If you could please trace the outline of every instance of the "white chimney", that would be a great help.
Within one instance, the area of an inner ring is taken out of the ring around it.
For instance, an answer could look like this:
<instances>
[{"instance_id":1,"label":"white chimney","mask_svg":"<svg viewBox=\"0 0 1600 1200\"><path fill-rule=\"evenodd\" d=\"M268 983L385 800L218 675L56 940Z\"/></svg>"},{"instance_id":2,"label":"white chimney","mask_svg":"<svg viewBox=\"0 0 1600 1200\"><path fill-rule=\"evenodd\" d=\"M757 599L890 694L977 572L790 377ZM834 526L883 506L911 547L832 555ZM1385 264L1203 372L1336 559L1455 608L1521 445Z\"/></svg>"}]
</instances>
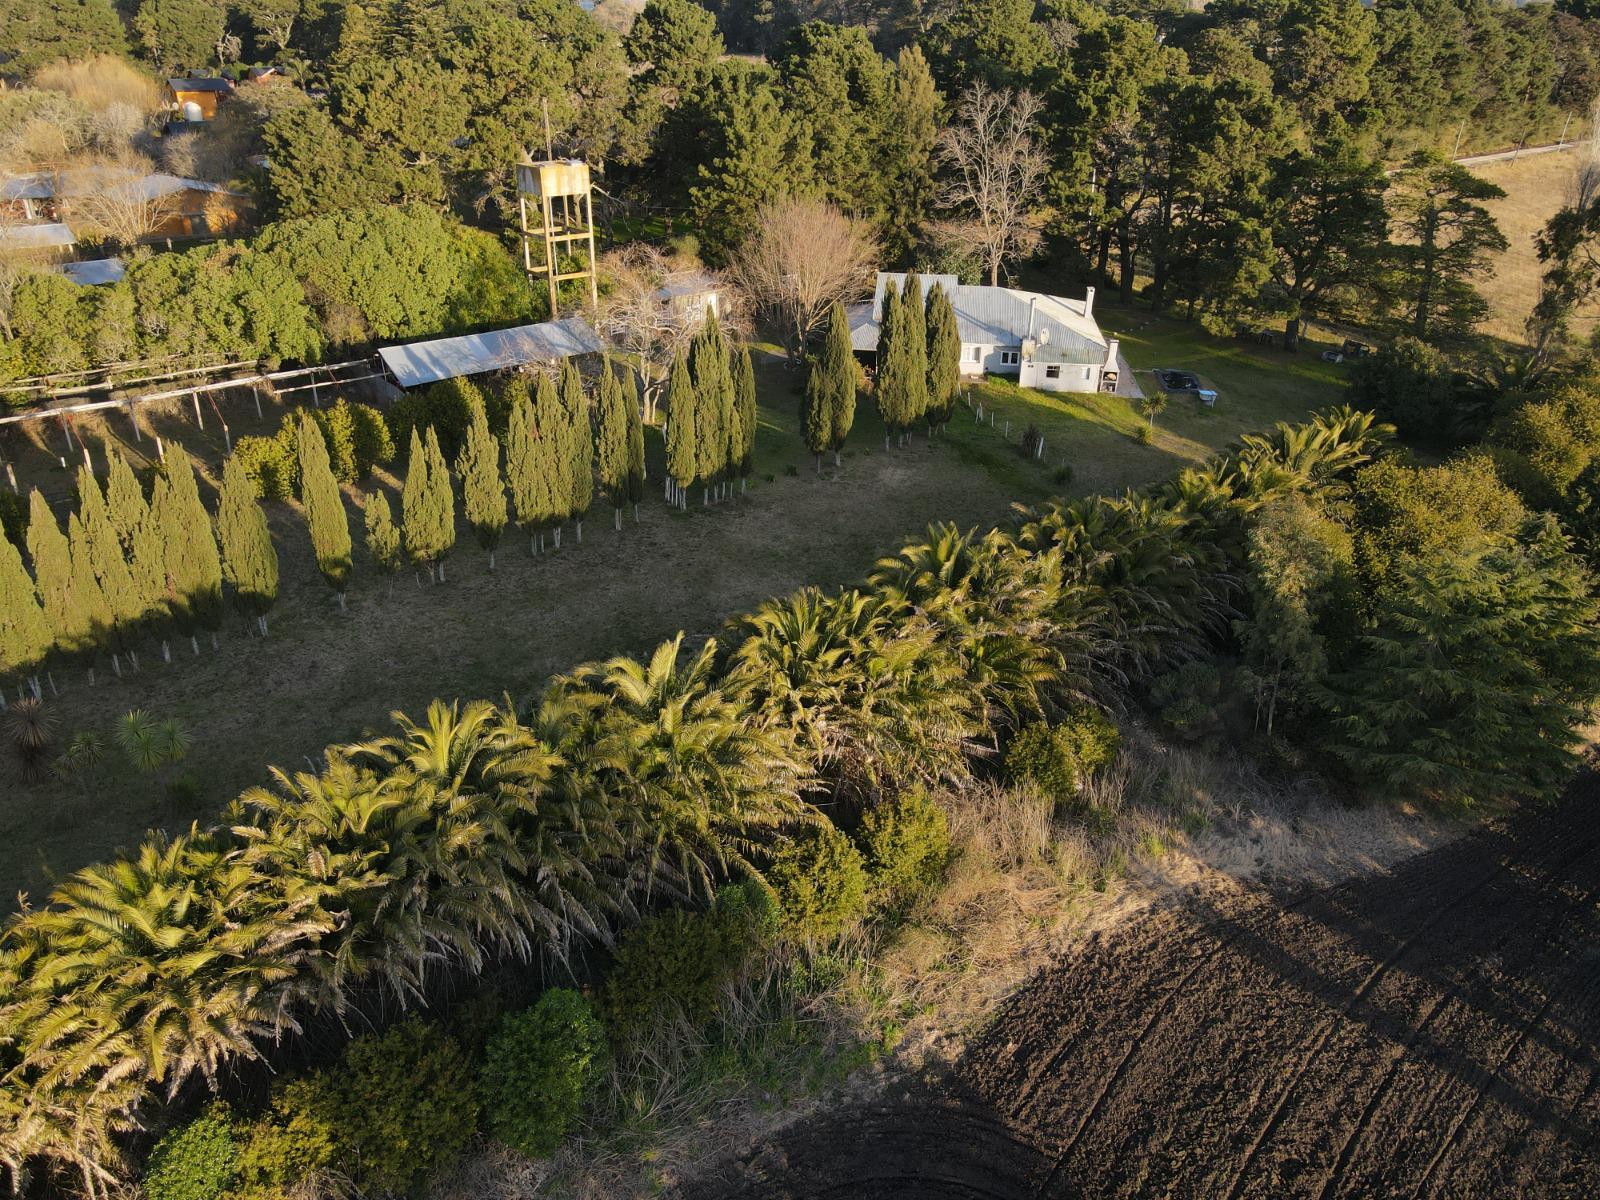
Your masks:
<instances>
[{"instance_id":1,"label":"white chimney","mask_svg":"<svg viewBox=\"0 0 1600 1200\"><path fill-rule=\"evenodd\" d=\"M1027 335L1030 339L1034 336L1037 301L1037 296L1030 296L1029 307L1029 321L1027 331Z\"/></svg>"},{"instance_id":2,"label":"white chimney","mask_svg":"<svg viewBox=\"0 0 1600 1200\"><path fill-rule=\"evenodd\" d=\"M1096 289L1092 286L1088 286L1086 290L1084 305L1084 314L1087 318L1092 315L1093 306Z\"/></svg>"},{"instance_id":3,"label":"white chimney","mask_svg":"<svg viewBox=\"0 0 1600 1200\"><path fill-rule=\"evenodd\" d=\"M1115 337L1108 339L1107 352L1104 367L1111 369L1116 369L1119 346L1119 339Z\"/></svg>"}]
</instances>

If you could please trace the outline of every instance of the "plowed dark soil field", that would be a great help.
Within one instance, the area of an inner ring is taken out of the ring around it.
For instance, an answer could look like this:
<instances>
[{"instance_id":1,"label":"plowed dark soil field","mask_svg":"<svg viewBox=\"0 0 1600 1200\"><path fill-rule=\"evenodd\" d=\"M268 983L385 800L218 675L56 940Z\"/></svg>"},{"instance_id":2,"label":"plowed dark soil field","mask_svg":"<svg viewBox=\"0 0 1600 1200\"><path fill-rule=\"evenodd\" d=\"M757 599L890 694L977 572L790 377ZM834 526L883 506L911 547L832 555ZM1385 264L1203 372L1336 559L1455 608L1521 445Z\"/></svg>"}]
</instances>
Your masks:
<instances>
[{"instance_id":1,"label":"plowed dark soil field","mask_svg":"<svg viewBox=\"0 0 1600 1200\"><path fill-rule=\"evenodd\" d=\"M1579 779L1561 803L1403 863L1395 872L1308 894L1194 898L1085 945L1016 994L946 1077L801 1124L690 1194L707 1198L943 1197L1600 1197L1600 776Z\"/></svg>"}]
</instances>

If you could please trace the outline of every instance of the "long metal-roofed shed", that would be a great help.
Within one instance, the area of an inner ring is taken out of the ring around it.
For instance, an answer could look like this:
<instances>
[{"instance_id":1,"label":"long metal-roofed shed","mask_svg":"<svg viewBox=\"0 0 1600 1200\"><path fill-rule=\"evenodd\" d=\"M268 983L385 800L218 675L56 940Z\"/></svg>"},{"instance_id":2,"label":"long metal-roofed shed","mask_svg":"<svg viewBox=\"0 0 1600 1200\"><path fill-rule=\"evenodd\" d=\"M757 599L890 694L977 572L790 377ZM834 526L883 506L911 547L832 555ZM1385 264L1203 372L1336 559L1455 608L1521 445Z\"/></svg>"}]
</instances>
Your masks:
<instances>
[{"instance_id":1,"label":"long metal-roofed shed","mask_svg":"<svg viewBox=\"0 0 1600 1200\"><path fill-rule=\"evenodd\" d=\"M377 352L387 375L401 388L418 387L452 378L474 376L517 367L551 363L574 356L604 352L605 344L588 323L576 317L478 334L438 339L382 348Z\"/></svg>"}]
</instances>

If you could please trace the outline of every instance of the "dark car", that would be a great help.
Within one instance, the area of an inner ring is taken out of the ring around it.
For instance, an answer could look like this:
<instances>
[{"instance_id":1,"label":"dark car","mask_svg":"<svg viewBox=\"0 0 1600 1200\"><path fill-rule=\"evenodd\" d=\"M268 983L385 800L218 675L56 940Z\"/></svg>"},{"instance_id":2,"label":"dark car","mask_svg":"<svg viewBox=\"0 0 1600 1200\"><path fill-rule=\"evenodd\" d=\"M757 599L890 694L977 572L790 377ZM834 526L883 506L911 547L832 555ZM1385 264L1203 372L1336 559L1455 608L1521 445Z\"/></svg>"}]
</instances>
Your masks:
<instances>
[{"instance_id":1,"label":"dark car","mask_svg":"<svg viewBox=\"0 0 1600 1200\"><path fill-rule=\"evenodd\" d=\"M1165 390L1171 391L1193 392L1198 393L1201 389L1201 382L1195 374L1186 371L1165 369L1156 371L1156 375Z\"/></svg>"}]
</instances>

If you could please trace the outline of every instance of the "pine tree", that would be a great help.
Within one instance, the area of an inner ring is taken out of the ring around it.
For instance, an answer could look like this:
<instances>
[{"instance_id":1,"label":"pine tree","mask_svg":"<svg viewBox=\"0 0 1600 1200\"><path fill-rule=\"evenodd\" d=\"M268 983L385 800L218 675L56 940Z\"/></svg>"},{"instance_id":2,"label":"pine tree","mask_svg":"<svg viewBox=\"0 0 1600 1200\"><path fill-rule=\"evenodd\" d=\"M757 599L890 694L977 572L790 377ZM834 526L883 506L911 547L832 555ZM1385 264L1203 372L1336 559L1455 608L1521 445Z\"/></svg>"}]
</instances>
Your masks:
<instances>
[{"instance_id":1,"label":"pine tree","mask_svg":"<svg viewBox=\"0 0 1600 1200\"><path fill-rule=\"evenodd\" d=\"M905 370L902 345L904 341L901 301L897 284L890 278L885 284L880 313L879 339L876 354L876 397L879 414L885 428L885 449L889 448L890 435L900 427L904 406L903 374Z\"/></svg>"},{"instance_id":2,"label":"pine tree","mask_svg":"<svg viewBox=\"0 0 1600 1200\"><path fill-rule=\"evenodd\" d=\"M633 509L634 519L638 521L640 504L643 499L646 474L645 446L642 409L634 375L627 370L621 381L622 403L627 424L626 443L626 496Z\"/></svg>"},{"instance_id":3,"label":"pine tree","mask_svg":"<svg viewBox=\"0 0 1600 1200\"><path fill-rule=\"evenodd\" d=\"M113 669L121 675L120 655L127 652L136 669L138 664L133 645L139 625L146 614L148 599L140 593L98 483L86 466L79 469L78 480L81 521L89 560L110 615L106 633L111 648Z\"/></svg>"},{"instance_id":4,"label":"pine tree","mask_svg":"<svg viewBox=\"0 0 1600 1200\"><path fill-rule=\"evenodd\" d=\"M582 542L582 519L592 504L594 489L594 434L588 398L575 362L571 358L564 360L561 381L562 407L566 418L564 448L568 470L569 494L568 511L575 521L577 542ZM555 543L559 546L559 529Z\"/></svg>"},{"instance_id":5,"label":"pine tree","mask_svg":"<svg viewBox=\"0 0 1600 1200\"><path fill-rule=\"evenodd\" d=\"M26 536L29 555L33 565L40 602L53 647L70 654L79 648L84 634L82 619L73 598L70 546L52 510L37 488L30 493L30 510Z\"/></svg>"},{"instance_id":6,"label":"pine tree","mask_svg":"<svg viewBox=\"0 0 1600 1200\"><path fill-rule=\"evenodd\" d=\"M669 499L681 508L688 489L694 481L696 468L696 396L687 353L680 353L673 363L669 379L667 395L668 418L666 441Z\"/></svg>"},{"instance_id":7,"label":"pine tree","mask_svg":"<svg viewBox=\"0 0 1600 1200\"><path fill-rule=\"evenodd\" d=\"M266 515L256 497L254 486L241 462L231 455L224 466L217 524L224 578L233 589L233 602L242 614L251 618L263 637L269 633L267 614L277 599L279 578L279 565Z\"/></svg>"},{"instance_id":8,"label":"pine tree","mask_svg":"<svg viewBox=\"0 0 1600 1200\"><path fill-rule=\"evenodd\" d=\"M953 411L960 384L960 366L961 340L957 318L950 298L941 285L936 282L929 294L927 311L928 397L928 422L931 430L947 424Z\"/></svg>"},{"instance_id":9,"label":"pine tree","mask_svg":"<svg viewBox=\"0 0 1600 1200\"><path fill-rule=\"evenodd\" d=\"M741 443L739 448L738 467L742 493L753 466L753 456L758 420L754 368L748 345L741 344L734 357L732 368L735 403L739 413Z\"/></svg>"},{"instance_id":10,"label":"pine tree","mask_svg":"<svg viewBox=\"0 0 1600 1200\"><path fill-rule=\"evenodd\" d=\"M732 408L732 383L728 365L728 349L715 314L710 312L703 328L693 341L690 355L695 397L695 473L703 488L703 503L709 499L709 488L725 466L726 442L725 425Z\"/></svg>"},{"instance_id":11,"label":"pine tree","mask_svg":"<svg viewBox=\"0 0 1600 1200\"><path fill-rule=\"evenodd\" d=\"M490 431L485 410L481 403L475 407L457 468L463 482L465 515L481 547L488 552L490 572L495 569L495 554L508 518L506 497L500 469L500 443Z\"/></svg>"},{"instance_id":12,"label":"pine tree","mask_svg":"<svg viewBox=\"0 0 1600 1200\"><path fill-rule=\"evenodd\" d=\"M391 507L385 493L375 491L368 496L364 518L367 549L377 569L385 575L391 575L402 566L404 557L400 531L394 524Z\"/></svg>"},{"instance_id":13,"label":"pine tree","mask_svg":"<svg viewBox=\"0 0 1600 1200\"><path fill-rule=\"evenodd\" d=\"M905 398L902 418L904 430L903 440L909 440L910 429L924 418L929 408L927 338L927 323L924 297L919 276L913 271L907 275L902 296L902 314L906 357Z\"/></svg>"},{"instance_id":14,"label":"pine tree","mask_svg":"<svg viewBox=\"0 0 1600 1200\"><path fill-rule=\"evenodd\" d=\"M622 506L626 503L629 468L628 448L629 430L628 419L622 387L608 357L603 360L598 395L597 463L600 485L614 507L614 528L620 532Z\"/></svg>"},{"instance_id":15,"label":"pine tree","mask_svg":"<svg viewBox=\"0 0 1600 1200\"><path fill-rule=\"evenodd\" d=\"M560 525L570 514L574 490L571 421L559 391L548 375L541 375L536 386L534 405L535 426L539 442L539 454L542 495L543 524L553 529L554 547L560 548Z\"/></svg>"},{"instance_id":16,"label":"pine tree","mask_svg":"<svg viewBox=\"0 0 1600 1200\"><path fill-rule=\"evenodd\" d=\"M193 464L180 445L174 444L166 451L166 478L170 485L171 519L162 523L168 534L168 564L177 601L179 624L190 637L192 650L198 655L198 630L205 629L214 634L221 626L223 611L221 561L212 520L199 494Z\"/></svg>"},{"instance_id":17,"label":"pine tree","mask_svg":"<svg viewBox=\"0 0 1600 1200\"><path fill-rule=\"evenodd\" d=\"M301 498L304 505L315 557L323 578L335 592L341 611L345 606L347 585L352 567L352 543L347 515L338 483L333 474L325 440L319 426L308 413L303 413L297 432L297 451L300 473Z\"/></svg>"},{"instance_id":18,"label":"pine tree","mask_svg":"<svg viewBox=\"0 0 1600 1200\"><path fill-rule=\"evenodd\" d=\"M816 361L807 388L806 436L808 446L817 457L817 468L819 473L822 452L833 451L835 467L839 465L838 455L853 424L856 393L855 380L856 374L847 316L842 305L835 303L830 313L829 325L821 352Z\"/></svg>"},{"instance_id":19,"label":"pine tree","mask_svg":"<svg viewBox=\"0 0 1600 1200\"><path fill-rule=\"evenodd\" d=\"M0 678L31 679L35 699L42 697L36 673L51 645L51 636L33 579L28 575L18 548L0 532ZM0 707L4 707L4 697L0 694Z\"/></svg>"}]
</instances>

